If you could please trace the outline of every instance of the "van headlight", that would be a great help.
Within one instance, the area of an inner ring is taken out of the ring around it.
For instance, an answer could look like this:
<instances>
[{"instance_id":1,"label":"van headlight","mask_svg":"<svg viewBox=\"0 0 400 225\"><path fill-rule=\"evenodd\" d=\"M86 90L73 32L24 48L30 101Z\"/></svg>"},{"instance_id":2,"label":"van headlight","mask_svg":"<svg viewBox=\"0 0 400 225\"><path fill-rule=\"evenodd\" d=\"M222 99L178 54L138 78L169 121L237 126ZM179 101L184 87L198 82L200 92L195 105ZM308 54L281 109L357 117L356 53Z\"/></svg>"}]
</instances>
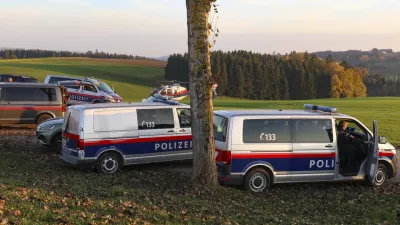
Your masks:
<instances>
[{"instance_id":1,"label":"van headlight","mask_svg":"<svg viewBox=\"0 0 400 225\"><path fill-rule=\"evenodd\" d=\"M55 126L53 125L49 125L51 126L44 126L38 127L38 130L51 130L55 128Z\"/></svg>"},{"instance_id":2,"label":"van headlight","mask_svg":"<svg viewBox=\"0 0 400 225\"><path fill-rule=\"evenodd\" d=\"M105 100L112 101L114 101L113 97L110 95L107 94L103 97L105 97Z\"/></svg>"}]
</instances>

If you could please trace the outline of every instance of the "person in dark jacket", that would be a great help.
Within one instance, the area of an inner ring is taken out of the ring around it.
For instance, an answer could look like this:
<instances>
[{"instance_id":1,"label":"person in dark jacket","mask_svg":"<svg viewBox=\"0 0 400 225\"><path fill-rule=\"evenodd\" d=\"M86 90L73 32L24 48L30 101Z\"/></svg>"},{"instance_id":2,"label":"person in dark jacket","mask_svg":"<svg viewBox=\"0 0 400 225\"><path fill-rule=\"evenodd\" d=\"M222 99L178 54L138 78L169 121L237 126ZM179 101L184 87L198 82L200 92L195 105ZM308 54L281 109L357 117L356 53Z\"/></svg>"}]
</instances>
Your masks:
<instances>
[{"instance_id":1,"label":"person in dark jacket","mask_svg":"<svg viewBox=\"0 0 400 225\"><path fill-rule=\"evenodd\" d=\"M365 155L365 154L361 149L361 144L368 144L372 142L368 141L365 141L357 138L352 135L346 131L346 130L348 123L348 122L343 120L339 122L338 129L338 138L337 142L338 142L339 151L344 153L347 157L347 164L346 168L350 168L354 166L356 158L359 158L360 155Z\"/></svg>"}]
</instances>

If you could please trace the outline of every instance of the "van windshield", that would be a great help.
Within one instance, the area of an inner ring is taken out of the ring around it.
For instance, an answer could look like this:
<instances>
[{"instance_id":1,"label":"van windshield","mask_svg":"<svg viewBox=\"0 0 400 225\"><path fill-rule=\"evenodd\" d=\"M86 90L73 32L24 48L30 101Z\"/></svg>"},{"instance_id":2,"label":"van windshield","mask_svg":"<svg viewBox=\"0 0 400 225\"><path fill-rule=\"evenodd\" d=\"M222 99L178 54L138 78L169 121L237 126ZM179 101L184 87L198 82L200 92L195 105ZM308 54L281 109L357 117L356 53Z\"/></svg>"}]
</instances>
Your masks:
<instances>
[{"instance_id":1,"label":"van windshield","mask_svg":"<svg viewBox=\"0 0 400 225\"><path fill-rule=\"evenodd\" d=\"M106 83L102 82L100 82L99 87L98 85L99 90L105 92L110 93L108 92L113 92L113 91Z\"/></svg>"},{"instance_id":2,"label":"van windshield","mask_svg":"<svg viewBox=\"0 0 400 225\"><path fill-rule=\"evenodd\" d=\"M215 115L214 113L213 119L214 139L217 141L225 142L226 138L227 123L228 119L225 117L219 115Z\"/></svg>"}]
</instances>

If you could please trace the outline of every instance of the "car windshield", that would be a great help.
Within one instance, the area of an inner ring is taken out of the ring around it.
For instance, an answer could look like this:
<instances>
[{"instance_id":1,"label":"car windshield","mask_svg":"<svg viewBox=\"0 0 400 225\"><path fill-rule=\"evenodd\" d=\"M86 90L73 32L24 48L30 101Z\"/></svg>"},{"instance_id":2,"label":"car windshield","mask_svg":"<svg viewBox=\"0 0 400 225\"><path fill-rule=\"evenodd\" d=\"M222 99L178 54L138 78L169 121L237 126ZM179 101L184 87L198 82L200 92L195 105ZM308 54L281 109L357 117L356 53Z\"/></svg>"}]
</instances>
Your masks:
<instances>
[{"instance_id":1,"label":"car windshield","mask_svg":"<svg viewBox=\"0 0 400 225\"><path fill-rule=\"evenodd\" d=\"M107 92L113 92L113 91L107 84L103 82L98 82L100 83L98 87L100 91Z\"/></svg>"}]
</instances>

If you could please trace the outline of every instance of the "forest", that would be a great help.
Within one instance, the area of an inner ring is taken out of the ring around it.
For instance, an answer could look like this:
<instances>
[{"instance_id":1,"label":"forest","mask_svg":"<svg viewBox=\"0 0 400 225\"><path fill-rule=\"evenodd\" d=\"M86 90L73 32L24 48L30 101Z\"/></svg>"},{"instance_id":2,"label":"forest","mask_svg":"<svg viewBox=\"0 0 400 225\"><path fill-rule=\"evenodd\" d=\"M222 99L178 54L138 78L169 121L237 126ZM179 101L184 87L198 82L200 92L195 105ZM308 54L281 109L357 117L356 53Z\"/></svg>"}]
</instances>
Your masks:
<instances>
[{"instance_id":1,"label":"forest","mask_svg":"<svg viewBox=\"0 0 400 225\"><path fill-rule=\"evenodd\" d=\"M156 60L145 57L141 56L136 56L124 54L108 53L101 51L95 50L94 52L90 51L84 53L82 52L62 51L44 50L36 49L0 49L0 59L6 60L7 59L14 59L37 58L61 57L85 57L94 58L117 59L124 59L147 60Z\"/></svg>"},{"instance_id":2,"label":"forest","mask_svg":"<svg viewBox=\"0 0 400 225\"><path fill-rule=\"evenodd\" d=\"M351 65L345 61L337 62L329 55L324 59L316 56L316 54L291 52L290 54L280 55L263 54L240 50L227 52L215 51L211 52L211 66L214 82L218 83L217 91L219 95L258 100L291 100L325 98L347 98L373 96L400 96L400 83L396 81L390 80L379 74L370 74L366 68L356 67ZM170 80L189 81L188 72L188 54L174 54L169 57L167 65L165 68L165 79Z\"/></svg>"}]
</instances>

